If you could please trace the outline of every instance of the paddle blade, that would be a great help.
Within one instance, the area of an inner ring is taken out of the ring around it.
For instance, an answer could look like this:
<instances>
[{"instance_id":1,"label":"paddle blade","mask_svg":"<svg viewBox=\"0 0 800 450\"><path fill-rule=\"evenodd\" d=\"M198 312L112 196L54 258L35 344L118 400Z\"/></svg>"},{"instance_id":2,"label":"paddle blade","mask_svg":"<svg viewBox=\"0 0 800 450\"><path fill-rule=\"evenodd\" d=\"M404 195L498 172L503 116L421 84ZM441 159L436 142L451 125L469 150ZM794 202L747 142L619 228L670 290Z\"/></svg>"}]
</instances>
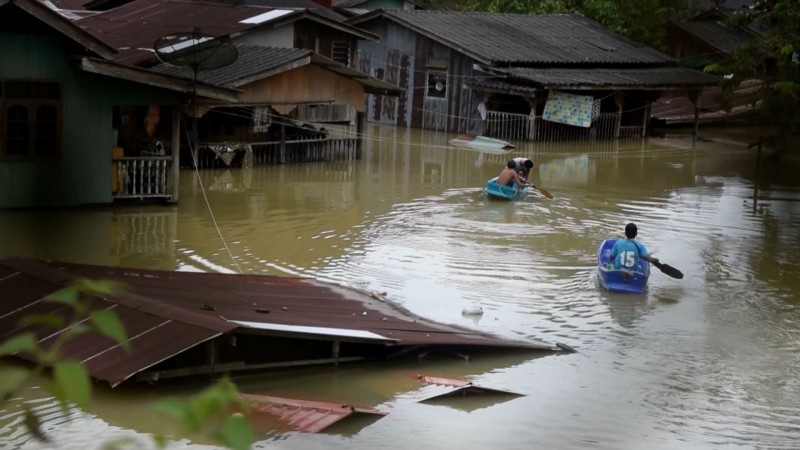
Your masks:
<instances>
[{"instance_id":1,"label":"paddle blade","mask_svg":"<svg viewBox=\"0 0 800 450\"><path fill-rule=\"evenodd\" d=\"M534 186L541 194L547 198L552 200L553 198L553 196L547 191L541 188Z\"/></svg>"},{"instance_id":2,"label":"paddle blade","mask_svg":"<svg viewBox=\"0 0 800 450\"><path fill-rule=\"evenodd\" d=\"M683 273L679 270L667 264L659 263L653 264L658 268L662 271L661 272L673 278L680 279L684 277Z\"/></svg>"}]
</instances>

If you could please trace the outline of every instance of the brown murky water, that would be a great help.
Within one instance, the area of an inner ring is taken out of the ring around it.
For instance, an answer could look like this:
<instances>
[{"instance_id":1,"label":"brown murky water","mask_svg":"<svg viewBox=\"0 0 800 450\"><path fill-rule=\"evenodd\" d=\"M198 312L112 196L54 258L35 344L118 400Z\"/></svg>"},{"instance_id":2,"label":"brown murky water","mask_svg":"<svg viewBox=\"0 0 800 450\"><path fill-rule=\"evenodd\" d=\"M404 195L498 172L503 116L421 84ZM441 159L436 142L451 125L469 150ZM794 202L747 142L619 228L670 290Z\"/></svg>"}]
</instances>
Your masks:
<instances>
[{"instance_id":1,"label":"brown murky water","mask_svg":"<svg viewBox=\"0 0 800 450\"><path fill-rule=\"evenodd\" d=\"M594 145L526 145L504 156L446 147L450 135L372 127L361 161L265 167L182 173L180 204L72 210L0 212L0 256L27 256L77 262L168 269L300 275L352 283L388 292L389 298L423 316L515 337L532 337L573 346L579 353L538 357L511 355L484 356L468 362L443 354L414 363L372 364L237 377L241 390L375 406L389 413L379 420L349 424L317 436L277 430L260 435L259 448L315 449L350 448L590 448L594 449L797 448L800 437L800 184L794 162L764 163L758 207L753 209L754 152L746 148L747 131L708 133L714 141L695 144L683 137ZM59 416L55 403L36 388L36 382L0 411L0 445L15 448L51 448L28 438L21 427L20 404L31 403L42 413L56 448L88 449L115 438L133 439L133 448L149 448L148 433L174 433L152 410L152 403L165 395L194 392L203 382L125 386L111 391L100 386L90 411ZM681 281L654 270L644 296L612 295L598 288L593 264L600 241L619 235L628 220L639 224L640 238L657 257L687 274ZM537 163L531 180L556 196L552 202L534 194L515 204L487 200L481 188L510 156L532 155ZM419 404L430 393L410 376L418 373L471 380L479 385L518 392L525 396L486 404ZM485 314L477 319L461 315L462 308L478 302ZM207 448L185 435L170 448Z\"/></svg>"}]
</instances>

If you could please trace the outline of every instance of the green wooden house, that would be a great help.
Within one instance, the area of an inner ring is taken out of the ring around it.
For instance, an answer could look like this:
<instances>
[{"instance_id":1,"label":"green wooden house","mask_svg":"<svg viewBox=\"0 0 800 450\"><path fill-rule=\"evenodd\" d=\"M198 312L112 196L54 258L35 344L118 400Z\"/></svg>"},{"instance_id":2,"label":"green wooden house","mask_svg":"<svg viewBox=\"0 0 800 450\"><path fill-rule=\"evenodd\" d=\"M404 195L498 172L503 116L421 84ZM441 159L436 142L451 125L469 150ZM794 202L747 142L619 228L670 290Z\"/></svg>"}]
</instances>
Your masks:
<instances>
[{"instance_id":1,"label":"green wooden house","mask_svg":"<svg viewBox=\"0 0 800 450\"><path fill-rule=\"evenodd\" d=\"M36 0L0 0L0 164L0 208L57 207L110 203L115 199L128 196L137 198L152 197L177 202L178 159L167 149L179 147L180 108L194 95L227 103L237 102L237 91L209 85L193 86L190 81L112 62L114 49ZM144 137L154 140L153 128L165 137L165 151L129 156L117 147L120 130L144 130ZM124 111L158 111L158 118L128 113Z\"/></svg>"}]
</instances>

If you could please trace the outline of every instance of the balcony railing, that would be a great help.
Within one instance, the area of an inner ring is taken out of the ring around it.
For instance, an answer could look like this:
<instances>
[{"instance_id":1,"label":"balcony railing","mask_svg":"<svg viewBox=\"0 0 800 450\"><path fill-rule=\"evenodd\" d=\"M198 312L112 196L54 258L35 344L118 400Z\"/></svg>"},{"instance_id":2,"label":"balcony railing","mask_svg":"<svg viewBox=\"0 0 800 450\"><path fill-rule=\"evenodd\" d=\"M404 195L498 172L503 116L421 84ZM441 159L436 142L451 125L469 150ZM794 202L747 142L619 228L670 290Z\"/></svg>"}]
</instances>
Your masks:
<instances>
[{"instance_id":1,"label":"balcony railing","mask_svg":"<svg viewBox=\"0 0 800 450\"><path fill-rule=\"evenodd\" d=\"M113 158L112 163L113 176L112 181L113 198L160 198L171 199L173 182L172 177L172 156L153 156L151 157L127 157Z\"/></svg>"}]
</instances>

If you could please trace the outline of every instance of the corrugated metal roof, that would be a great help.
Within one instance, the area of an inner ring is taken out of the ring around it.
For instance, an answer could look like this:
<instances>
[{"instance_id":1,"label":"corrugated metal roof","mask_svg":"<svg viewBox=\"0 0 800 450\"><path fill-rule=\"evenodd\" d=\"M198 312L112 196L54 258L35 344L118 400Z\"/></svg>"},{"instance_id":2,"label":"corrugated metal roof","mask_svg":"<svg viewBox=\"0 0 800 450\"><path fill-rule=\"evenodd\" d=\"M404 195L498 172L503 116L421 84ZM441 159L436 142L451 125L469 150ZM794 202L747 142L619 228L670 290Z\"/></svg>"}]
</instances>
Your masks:
<instances>
[{"instance_id":1,"label":"corrugated metal roof","mask_svg":"<svg viewBox=\"0 0 800 450\"><path fill-rule=\"evenodd\" d=\"M159 271L39 261L27 259L0 259L0 342L32 328L45 346L58 331L41 326L20 326L20 320L33 314L68 315L69 309L60 303L43 301L44 297L59 290L77 278L119 281L129 286L129 291L106 298L93 298L93 308L111 309L120 317L128 334L131 351L127 353L111 340L94 334L82 335L66 344L62 355L81 361L93 377L107 381L113 386L157 364L222 334L244 333L249 339L264 340L259 348L268 348L273 338L310 339L377 345L394 349L436 345L554 350L551 346L539 342L506 340L477 330L434 322L412 314L378 296L313 280L288 277ZM325 328L367 332L384 337L384 341L339 332L327 334ZM236 321L287 326L277 330L252 328ZM318 327L311 332L302 327Z\"/></svg>"},{"instance_id":2,"label":"corrugated metal roof","mask_svg":"<svg viewBox=\"0 0 800 450\"><path fill-rule=\"evenodd\" d=\"M675 26L720 52L727 54L730 53L752 39L752 34L744 30L730 26L720 20L712 18L709 20L702 20L682 22L672 22Z\"/></svg>"},{"instance_id":3,"label":"corrugated metal roof","mask_svg":"<svg viewBox=\"0 0 800 450\"><path fill-rule=\"evenodd\" d=\"M235 6L218 3L205 3L183 0L137 0L107 11L75 21L76 24L109 43L121 52L114 60L130 64L154 58L153 46L156 40L166 35L181 32L190 32L197 27L205 34L213 36L226 36L252 28L254 24L245 24L240 21L271 10L263 7L247 6Z\"/></svg>"},{"instance_id":4,"label":"corrugated metal roof","mask_svg":"<svg viewBox=\"0 0 800 450\"><path fill-rule=\"evenodd\" d=\"M239 44L234 44L238 51L238 58L230 65L217 69L199 71L197 80L216 85L235 87L253 81L253 78L263 74L267 74L290 64L308 57L314 52L307 50L288 48L265 47ZM192 79L192 74L189 68L162 63L149 69L155 72Z\"/></svg>"},{"instance_id":5,"label":"corrugated metal roof","mask_svg":"<svg viewBox=\"0 0 800 450\"><path fill-rule=\"evenodd\" d=\"M377 37L365 31L344 23L340 15L321 7L309 10L297 6L276 8L259 5L272 2L248 2L248 4L230 4L184 0L135 0L116 8L74 21L81 27L109 43L121 52L114 60L124 63L133 64L155 58L153 46L157 39L167 35L182 32L190 32L198 27L203 34L217 37L228 36L275 23L280 24L303 19L308 19L364 39L376 39ZM253 23L241 23L245 20L281 8L291 12L273 21ZM287 0L281 3L292 3Z\"/></svg>"},{"instance_id":6,"label":"corrugated metal roof","mask_svg":"<svg viewBox=\"0 0 800 450\"><path fill-rule=\"evenodd\" d=\"M406 27L468 55L483 63L495 65L570 64L661 64L675 61L670 57L646 46L616 35L590 19L576 15L539 15L413 10L384 10L351 19L351 23L358 24L371 20L381 15Z\"/></svg>"},{"instance_id":7,"label":"corrugated metal roof","mask_svg":"<svg viewBox=\"0 0 800 450\"><path fill-rule=\"evenodd\" d=\"M754 113L757 109L755 105L760 98L759 93L762 83L758 80L745 80L730 95L730 111L726 110L720 102L721 93L718 87L705 88L699 99L699 120L703 123L707 123L731 119L742 118ZM695 106L687 97L662 97L651 105L651 117L661 120L668 124L690 124L694 122Z\"/></svg>"},{"instance_id":8,"label":"corrugated metal roof","mask_svg":"<svg viewBox=\"0 0 800 450\"><path fill-rule=\"evenodd\" d=\"M719 83L720 77L687 68L677 67L659 67L657 68L625 69L599 69L529 68L517 68L497 69L496 72L505 72L517 79L538 84L546 88L577 89L614 89L619 88L664 89L679 89L689 87L711 86Z\"/></svg>"},{"instance_id":9,"label":"corrugated metal roof","mask_svg":"<svg viewBox=\"0 0 800 450\"><path fill-rule=\"evenodd\" d=\"M249 5L264 6L274 8L302 8L313 12L331 20L341 22L347 19L347 17L321 5L311 0L242 0L241 4Z\"/></svg>"},{"instance_id":10,"label":"corrugated metal roof","mask_svg":"<svg viewBox=\"0 0 800 450\"><path fill-rule=\"evenodd\" d=\"M234 44L239 52L237 60L230 65L219 69L201 71L198 75L198 80L215 85L234 87L238 87L259 79L263 79L308 64L315 64L344 77L353 79L365 86L367 92L395 95L400 93L401 89L391 84L375 78L308 50L255 46L250 45ZM192 79L191 71L187 68L162 63L151 68L155 72Z\"/></svg>"},{"instance_id":11,"label":"corrugated metal roof","mask_svg":"<svg viewBox=\"0 0 800 450\"><path fill-rule=\"evenodd\" d=\"M366 414L384 417L387 413L374 408L360 407L345 404L316 401L294 399L264 395L250 394L242 394L242 397L252 402L252 413L257 414L261 413L272 415L296 430L303 432L320 432L337 422L355 414Z\"/></svg>"}]
</instances>

